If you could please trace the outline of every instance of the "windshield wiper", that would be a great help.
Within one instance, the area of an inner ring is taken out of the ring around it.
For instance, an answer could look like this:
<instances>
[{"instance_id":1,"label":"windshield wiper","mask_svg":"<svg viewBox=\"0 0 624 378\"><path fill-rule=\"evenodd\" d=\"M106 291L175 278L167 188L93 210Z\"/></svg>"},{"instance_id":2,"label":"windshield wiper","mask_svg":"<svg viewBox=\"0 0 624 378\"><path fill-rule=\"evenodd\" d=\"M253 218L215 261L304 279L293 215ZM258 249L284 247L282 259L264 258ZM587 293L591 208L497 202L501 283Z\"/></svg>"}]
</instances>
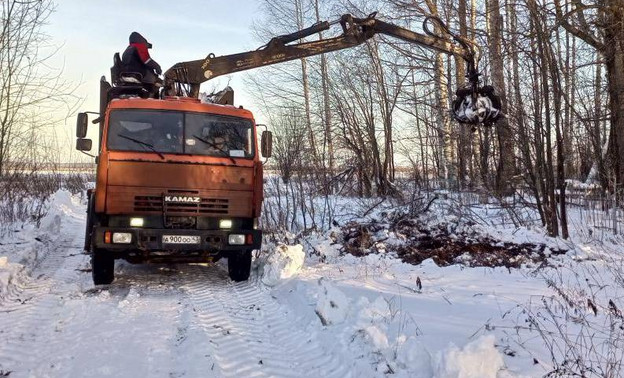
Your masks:
<instances>
[{"instance_id":1,"label":"windshield wiper","mask_svg":"<svg viewBox=\"0 0 624 378\"><path fill-rule=\"evenodd\" d=\"M213 142L211 142L196 135L193 135L193 137L202 142L216 149L221 152L226 156L229 157L233 164L236 164L236 160L229 155L225 150L217 145Z\"/></svg>"},{"instance_id":2,"label":"windshield wiper","mask_svg":"<svg viewBox=\"0 0 624 378\"><path fill-rule=\"evenodd\" d=\"M126 136L122 134L118 133L117 136L121 137L128 140L132 141L136 143L147 147L152 151L158 155L161 159L165 160L165 156L160 152L155 149L153 145L143 141L130 137Z\"/></svg>"}]
</instances>

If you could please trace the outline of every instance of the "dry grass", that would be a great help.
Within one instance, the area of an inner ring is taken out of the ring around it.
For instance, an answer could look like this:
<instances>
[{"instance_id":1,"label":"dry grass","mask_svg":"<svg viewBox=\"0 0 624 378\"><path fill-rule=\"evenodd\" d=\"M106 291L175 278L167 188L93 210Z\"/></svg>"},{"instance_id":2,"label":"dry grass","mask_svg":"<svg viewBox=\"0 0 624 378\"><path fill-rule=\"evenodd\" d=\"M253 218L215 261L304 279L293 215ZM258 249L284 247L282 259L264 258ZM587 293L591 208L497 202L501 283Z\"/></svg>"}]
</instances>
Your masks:
<instances>
[{"instance_id":1,"label":"dry grass","mask_svg":"<svg viewBox=\"0 0 624 378\"><path fill-rule=\"evenodd\" d=\"M0 178L0 225L7 226L16 222L32 222L38 226L40 221L47 214L49 198L57 191L63 189L75 194L86 192L88 182L93 180L92 175L79 173L60 174L56 173L15 172L6 174Z\"/></svg>"}]
</instances>

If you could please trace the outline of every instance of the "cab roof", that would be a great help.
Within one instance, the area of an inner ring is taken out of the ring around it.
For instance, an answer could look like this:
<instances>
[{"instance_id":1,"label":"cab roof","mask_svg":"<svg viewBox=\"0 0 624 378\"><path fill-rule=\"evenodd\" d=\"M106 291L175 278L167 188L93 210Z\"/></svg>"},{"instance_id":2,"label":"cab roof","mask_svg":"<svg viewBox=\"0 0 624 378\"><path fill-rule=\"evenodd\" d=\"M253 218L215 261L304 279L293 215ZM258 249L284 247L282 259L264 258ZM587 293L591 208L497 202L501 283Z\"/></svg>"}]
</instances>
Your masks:
<instances>
[{"instance_id":1,"label":"cab roof","mask_svg":"<svg viewBox=\"0 0 624 378\"><path fill-rule=\"evenodd\" d=\"M235 107L230 105L222 105L218 104L202 103L197 99L185 97L165 97L165 99L144 99L140 98L116 99L111 100L108 107L110 109L139 109L162 110L172 110L198 112L239 117L254 120L253 115L250 110Z\"/></svg>"}]
</instances>

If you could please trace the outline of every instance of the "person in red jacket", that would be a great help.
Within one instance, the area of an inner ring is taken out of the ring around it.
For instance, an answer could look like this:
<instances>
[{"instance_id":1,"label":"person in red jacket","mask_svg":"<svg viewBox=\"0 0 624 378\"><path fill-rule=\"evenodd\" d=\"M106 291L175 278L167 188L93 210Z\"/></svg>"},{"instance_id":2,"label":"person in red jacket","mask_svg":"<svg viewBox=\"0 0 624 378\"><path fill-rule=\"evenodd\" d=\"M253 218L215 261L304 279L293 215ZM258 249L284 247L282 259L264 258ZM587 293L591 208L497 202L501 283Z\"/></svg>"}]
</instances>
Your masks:
<instances>
[{"instance_id":1,"label":"person in red jacket","mask_svg":"<svg viewBox=\"0 0 624 378\"><path fill-rule=\"evenodd\" d=\"M142 75L142 82L148 84L159 84L161 81L158 76L163 72L159 64L150 57L148 49L152 48L152 44L147 41L139 32L131 32L129 39L129 45L123 53L122 58L121 71L139 73Z\"/></svg>"}]
</instances>

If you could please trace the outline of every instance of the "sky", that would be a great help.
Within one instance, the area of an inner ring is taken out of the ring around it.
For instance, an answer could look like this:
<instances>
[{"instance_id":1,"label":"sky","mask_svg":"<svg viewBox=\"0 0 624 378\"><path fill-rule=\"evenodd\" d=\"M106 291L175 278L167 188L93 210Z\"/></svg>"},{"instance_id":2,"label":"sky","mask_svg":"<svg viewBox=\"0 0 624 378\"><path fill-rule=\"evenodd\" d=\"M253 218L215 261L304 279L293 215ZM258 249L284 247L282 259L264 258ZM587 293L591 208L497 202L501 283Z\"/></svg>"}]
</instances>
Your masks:
<instances>
[{"instance_id":1,"label":"sky","mask_svg":"<svg viewBox=\"0 0 624 378\"><path fill-rule=\"evenodd\" d=\"M92 0L55 0L56 9L49 19L44 31L51 37L51 44L59 48L51 61L51 65L62 70L62 77L78 86L75 95L85 99L79 111L98 111L100 77L105 74L108 80L114 52L122 53L128 44L129 34L133 31L140 32L154 46L149 52L165 71L177 62L200 59L212 53L218 56L256 49L262 44L253 38L252 22L259 17L260 0L156 0L152 1ZM254 111L254 105L245 91L243 81L244 73L236 73L203 84L202 90L221 89L229 84L235 91L235 103ZM59 141L64 145L74 146L75 116L71 116L57 131ZM96 142L96 126L92 124L89 136ZM71 153L70 159L78 155Z\"/></svg>"}]
</instances>

